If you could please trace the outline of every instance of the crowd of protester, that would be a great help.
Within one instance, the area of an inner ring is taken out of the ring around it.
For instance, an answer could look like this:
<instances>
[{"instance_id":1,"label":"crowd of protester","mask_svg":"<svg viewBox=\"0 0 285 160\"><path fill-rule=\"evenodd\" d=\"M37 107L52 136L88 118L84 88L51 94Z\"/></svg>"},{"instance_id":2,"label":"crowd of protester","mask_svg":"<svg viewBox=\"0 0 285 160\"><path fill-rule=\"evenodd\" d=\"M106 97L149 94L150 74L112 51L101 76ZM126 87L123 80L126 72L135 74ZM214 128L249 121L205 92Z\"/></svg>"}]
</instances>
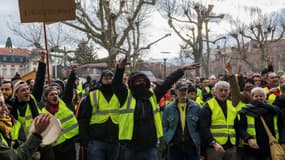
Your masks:
<instances>
[{"instance_id":1,"label":"crowd of protester","mask_svg":"<svg viewBox=\"0 0 285 160\"><path fill-rule=\"evenodd\" d=\"M58 160L62 159L75 160L199 160L271 160L271 154L268 136L261 121L262 116L271 131L285 151L285 74L278 74L274 72L271 58L267 58L267 67L260 73L247 72L250 74L243 75L241 66L233 66L229 60L225 65L225 73L221 76L198 77L191 79L183 79L184 71L199 69L199 64L184 65L169 75L162 82L151 82L145 74L138 71L126 76L125 69L127 62L127 56L117 63L116 71L104 70L101 75L100 79L96 80L88 76L85 83L79 82L76 73L76 66L71 65L69 77L65 80L52 80L50 84L46 83L46 72L45 55L43 51L37 70L36 78L23 81L18 73L10 80L1 81L0 102L0 160ZM50 124L50 115L54 116L61 122L61 133L55 141L47 145L40 145L44 137L43 133ZM34 124L35 130L30 134L30 127ZM233 67L237 68L237 74L233 73Z\"/></svg>"}]
</instances>

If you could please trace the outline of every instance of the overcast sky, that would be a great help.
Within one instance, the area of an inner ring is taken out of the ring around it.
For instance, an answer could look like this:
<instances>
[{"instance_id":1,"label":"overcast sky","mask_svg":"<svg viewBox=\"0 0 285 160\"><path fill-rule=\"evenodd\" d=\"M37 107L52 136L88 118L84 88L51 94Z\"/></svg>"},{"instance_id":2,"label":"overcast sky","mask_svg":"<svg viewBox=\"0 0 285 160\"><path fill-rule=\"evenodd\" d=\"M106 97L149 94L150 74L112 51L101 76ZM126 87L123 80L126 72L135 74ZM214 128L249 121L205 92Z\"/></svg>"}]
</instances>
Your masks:
<instances>
[{"instance_id":1,"label":"overcast sky","mask_svg":"<svg viewBox=\"0 0 285 160\"><path fill-rule=\"evenodd\" d=\"M282 8L285 8L285 0L202 0L204 4L214 3L215 6L213 11L219 13L226 13L230 14L234 17L239 17L245 20L249 16L244 15L244 5L249 7L253 6L257 6L261 8L263 12L267 12L276 11ZM0 14L1 18L0 23L0 46L5 44L5 42L8 36L14 37L7 27L7 21L13 19L18 22L20 21L19 14L18 4L18 0L0 0ZM179 43L181 42L177 36L173 36L164 40L153 46L150 52L156 54L146 56L148 57L159 58L166 56L159 53L165 51L173 53L177 53L179 49ZM153 16L154 22L151 27L152 27L153 34L151 34L150 41L161 35L170 31L167 27L167 23L157 12ZM225 24L219 28L224 31L228 30L228 26ZM17 40L12 38L13 44L17 44L16 42ZM178 55L176 54L172 54L171 57Z\"/></svg>"}]
</instances>

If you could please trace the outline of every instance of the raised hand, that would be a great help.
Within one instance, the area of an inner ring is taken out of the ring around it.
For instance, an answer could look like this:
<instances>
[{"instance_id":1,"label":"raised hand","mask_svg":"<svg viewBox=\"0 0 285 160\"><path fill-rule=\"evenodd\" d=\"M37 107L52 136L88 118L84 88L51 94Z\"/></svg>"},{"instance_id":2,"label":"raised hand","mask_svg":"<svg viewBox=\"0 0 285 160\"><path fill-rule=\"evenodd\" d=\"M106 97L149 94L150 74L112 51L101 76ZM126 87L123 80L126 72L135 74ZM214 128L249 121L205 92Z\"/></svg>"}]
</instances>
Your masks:
<instances>
[{"instance_id":1,"label":"raised hand","mask_svg":"<svg viewBox=\"0 0 285 160\"><path fill-rule=\"evenodd\" d=\"M200 64L199 63L196 63L192 64L185 65L181 68L185 71L186 70L191 70L196 69L200 67Z\"/></svg>"},{"instance_id":2,"label":"raised hand","mask_svg":"<svg viewBox=\"0 0 285 160\"><path fill-rule=\"evenodd\" d=\"M40 115L35 118L35 123L34 121L35 128L34 133L40 134L45 131L45 130L48 126L50 123L50 117L51 119L50 115L46 114L42 114Z\"/></svg>"},{"instance_id":3,"label":"raised hand","mask_svg":"<svg viewBox=\"0 0 285 160\"><path fill-rule=\"evenodd\" d=\"M268 66L273 64L273 61L271 56L267 56L266 61L266 62Z\"/></svg>"},{"instance_id":4,"label":"raised hand","mask_svg":"<svg viewBox=\"0 0 285 160\"><path fill-rule=\"evenodd\" d=\"M124 58L120 59L118 63L118 67L119 69L123 69L127 64L128 66L127 59L127 54Z\"/></svg>"},{"instance_id":5,"label":"raised hand","mask_svg":"<svg viewBox=\"0 0 285 160\"><path fill-rule=\"evenodd\" d=\"M226 62L225 66L225 70L227 74L228 75L232 75L233 73L232 74L232 69L231 60L230 59Z\"/></svg>"}]
</instances>

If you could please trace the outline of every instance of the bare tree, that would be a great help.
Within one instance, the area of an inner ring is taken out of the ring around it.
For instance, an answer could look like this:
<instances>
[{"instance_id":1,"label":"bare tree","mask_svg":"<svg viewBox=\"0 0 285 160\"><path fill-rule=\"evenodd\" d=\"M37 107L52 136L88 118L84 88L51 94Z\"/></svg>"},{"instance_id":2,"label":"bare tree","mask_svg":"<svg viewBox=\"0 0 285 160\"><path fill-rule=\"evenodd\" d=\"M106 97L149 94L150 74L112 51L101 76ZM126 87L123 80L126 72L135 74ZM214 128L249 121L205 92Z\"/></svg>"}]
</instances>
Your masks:
<instances>
[{"instance_id":1,"label":"bare tree","mask_svg":"<svg viewBox=\"0 0 285 160\"><path fill-rule=\"evenodd\" d=\"M250 10L251 20L249 24L245 24L245 23L238 19L231 21L231 24L233 28L229 33L229 34L235 41L237 47L236 50L238 53L241 60L246 64L254 71L260 71L264 67L268 54L267 48L269 44L277 41L281 39L284 35L285 28L284 21L281 16L277 13L267 14L267 15L262 13L261 9L257 8L251 8ZM250 45L249 41L254 45L256 49L260 49L260 61L263 63L252 63L252 62L248 55L251 51L249 49Z\"/></svg>"},{"instance_id":2,"label":"bare tree","mask_svg":"<svg viewBox=\"0 0 285 160\"><path fill-rule=\"evenodd\" d=\"M269 43L278 41L279 40L284 37L285 28L285 24L284 22L278 13L273 13L269 15L263 14L260 8L252 8L251 11L251 17L254 18L251 23L252 24L248 25L246 29L242 30L239 31L242 36L247 38L254 42L256 42L261 51L261 62L266 62L267 52L267 47Z\"/></svg>"},{"instance_id":3,"label":"bare tree","mask_svg":"<svg viewBox=\"0 0 285 160\"><path fill-rule=\"evenodd\" d=\"M60 23L54 23L56 24L51 24L47 25L47 32L48 48L50 51L50 56L60 58L64 61L64 65L66 65L66 61L71 61L73 58L67 54L69 54L74 53L74 49L68 49L68 50L65 48L71 48L65 46L72 46L76 44L81 44L80 40L76 38L80 33L75 32L73 28L72 35L66 33L69 33L71 28L68 28ZM44 47L44 40L43 25L36 23L25 24L21 24L16 22L10 22L8 25L9 29L17 36L24 40L24 46L33 47L43 49ZM82 36L79 37L82 39Z\"/></svg>"},{"instance_id":4,"label":"bare tree","mask_svg":"<svg viewBox=\"0 0 285 160\"><path fill-rule=\"evenodd\" d=\"M18 36L24 40L28 43L28 46L34 46L37 48L43 48L41 44L42 44L43 40L43 30L42 25L37 24L33 23L29 24L22 24L14 22L12 22L8 24L9 29L13 32Z\"/></svg>"},{"instance_id":5,"label":"bare tree","mask_svg":"<svg viewBox=\"0 0 285 160\"><path fill-rule=\"evenodd\" d=\"M62 22L65 24L83 32L97 44L106 49L108 54L108 65L114 68L114 63L116 56L120 53L128 53L128 43L126 42L130 32L136 27L137 19L140 13L143 8L148 7L155 4L155 0L98 0L90 1L90 5L92 8L85 7L83 1L78 0L77 7L76 22Z\"/></svg>"},{"instance_id":6,"label":"bare tree","mask_svg":"<svg viewBox=\"0 0 285 160\"><path fill-rule=\"evenodd\" d=\"M203 41L209 42L208 29L208 24L212 18L223 18L223 15L216 15L212 13L213 5L204 6L204 5L198 2L191 1L187 0L166 0L161 2L161 7L164 12L166 12L166 16L168 19L168 24L181 39L187 44L186 47L191 47L193 57L195 63L201 63L207 76L209 73L208 67L208 63L209 56L206 56L206 60L204 60L203 55ZM204 27L203 24L207 25L206 26L206 41L203 37L203 31ZM196 75L200 75L198 68L196 71Z\"/></svg>"}]
</instances>

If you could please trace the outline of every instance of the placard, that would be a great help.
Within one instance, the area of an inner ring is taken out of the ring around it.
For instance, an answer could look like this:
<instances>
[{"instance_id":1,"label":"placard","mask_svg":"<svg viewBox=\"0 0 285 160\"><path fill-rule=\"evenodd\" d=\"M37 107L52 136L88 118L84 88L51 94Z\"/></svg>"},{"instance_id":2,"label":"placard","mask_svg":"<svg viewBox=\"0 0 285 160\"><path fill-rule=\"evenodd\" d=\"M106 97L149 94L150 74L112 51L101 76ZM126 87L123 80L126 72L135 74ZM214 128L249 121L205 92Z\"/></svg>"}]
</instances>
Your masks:
<instances>
[{"instance_id":1,"label":"placard","mask_svg":"<svg viewBox=\"0 0 285 160\"><path fill-rule=\"evenodd\" d=\"M74 20L75 18L75 11L76 7L75 2L74 0L19 0L19 6L21 22L23 23L32 22L55 22L67 20Z\"/></svg>"}]
</instances>

